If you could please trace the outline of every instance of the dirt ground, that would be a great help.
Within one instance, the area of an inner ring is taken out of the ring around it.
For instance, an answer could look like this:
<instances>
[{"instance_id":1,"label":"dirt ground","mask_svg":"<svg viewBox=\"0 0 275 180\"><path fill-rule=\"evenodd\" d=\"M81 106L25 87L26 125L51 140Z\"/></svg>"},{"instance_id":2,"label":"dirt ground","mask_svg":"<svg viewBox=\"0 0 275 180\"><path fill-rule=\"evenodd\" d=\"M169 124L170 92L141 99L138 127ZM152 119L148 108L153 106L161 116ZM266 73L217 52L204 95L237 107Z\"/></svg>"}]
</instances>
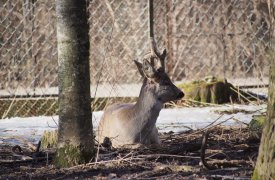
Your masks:
<instances>
[{"instance_id":1,"label":"dirt ground","mask_svg":"<svg viewBox=\"0 0 275 180\"><path fill-rule=\"evenodd\" d=\"M0 179L81 179L85 178L90 179L202 179L250 179L257 156L259 143L259 137L255 136L245 127L227 127L219 125L220 126L210 127L206 133L206 129L185 132L177 134L172 132L161 134L162 145L159 147L150 146L152 147L138 146L131 148L127 147L119 149L113 149L109 147L99 147L98 152L97 161L94 160L87 164L68 168L59 169L54 167L52 160L54 156L54 149L48 149L35 153L30 150L29 146L21 146L22 152L19 146L15 147L10 145L1 145L0 150Z\"/></svg>"}]
</instances>

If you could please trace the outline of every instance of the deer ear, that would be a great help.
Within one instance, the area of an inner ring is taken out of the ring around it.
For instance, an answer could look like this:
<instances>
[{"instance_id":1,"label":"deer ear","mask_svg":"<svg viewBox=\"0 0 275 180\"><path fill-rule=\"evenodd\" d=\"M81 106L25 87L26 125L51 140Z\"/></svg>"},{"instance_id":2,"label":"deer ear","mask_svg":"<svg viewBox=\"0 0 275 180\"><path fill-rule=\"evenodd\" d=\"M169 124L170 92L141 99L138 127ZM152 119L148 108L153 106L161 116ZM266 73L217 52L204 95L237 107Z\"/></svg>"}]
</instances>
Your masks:
<instances>
[{"instance_id":1,"label":"deer ear","mask_svg":"<svg viewBox=\"0 0 275 180\"><path fill-rule=\"evenodd\" d=\"M134 60L135 63L138 69L138 70L142 77L144 77L145 76L143 71L143 67L142 63L141 63L136 60Z\"/></svg>"},{"instance_id":2,"label":"deer ear","mask_svg":"<svg viewBox=\"0 0 275 180\"><path fill-rule=\"evenodd\" d=\"M154 76L155 71L154 68L150 62L146 59L143 61L143 71L146 77L150 78Z\"/></svg>"}]
</instances>

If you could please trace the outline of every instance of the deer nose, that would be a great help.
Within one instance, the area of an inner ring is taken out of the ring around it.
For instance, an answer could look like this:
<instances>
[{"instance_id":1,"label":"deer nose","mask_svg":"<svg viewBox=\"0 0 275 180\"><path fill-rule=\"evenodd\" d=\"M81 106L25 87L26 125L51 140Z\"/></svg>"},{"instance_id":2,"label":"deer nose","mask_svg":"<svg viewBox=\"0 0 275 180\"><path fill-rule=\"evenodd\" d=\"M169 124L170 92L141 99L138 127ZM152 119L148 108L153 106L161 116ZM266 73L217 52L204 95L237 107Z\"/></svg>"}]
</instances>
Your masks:
<instances>
[{"instance_id":1,"label":"deer nose","mask_svg":"<svg viewBox=\"0 0 275 180\"><path fill-rule=\"evenodd\" d=\"M178 99L180 99L184 97L184 93L182 92L180 92L177 96Z\"/></svg>"}]
</instances>

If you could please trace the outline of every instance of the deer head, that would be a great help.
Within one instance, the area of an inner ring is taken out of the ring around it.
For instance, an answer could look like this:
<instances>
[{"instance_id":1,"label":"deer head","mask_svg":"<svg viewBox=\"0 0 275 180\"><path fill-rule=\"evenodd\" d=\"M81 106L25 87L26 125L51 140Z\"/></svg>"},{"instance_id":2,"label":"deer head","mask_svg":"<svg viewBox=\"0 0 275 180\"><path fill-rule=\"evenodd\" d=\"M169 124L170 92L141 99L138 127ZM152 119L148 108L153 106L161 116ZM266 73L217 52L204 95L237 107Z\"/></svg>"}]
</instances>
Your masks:
<instances>
[{"instance_id":1,"label":"deer head","mask_svg":"<svg viewBox=\"0 0 275 180\"><path fill-rule=\"evenodd\" d=\"M135 60L134 61L137 67L139 72L144 79L144 83L143 87L144 89L144 86L148 86L151 88L148 88L157 100L161 101L162 103L166 103L166 102L179 99L183 97L184 93L178 88L174 85L165 71L165 66L166 50L164 49L162 53L159 53L154 43L154 41L152 41L151 46L151 52L143 57L143 62L141 63Z\"/></svg>"}]
</instances>

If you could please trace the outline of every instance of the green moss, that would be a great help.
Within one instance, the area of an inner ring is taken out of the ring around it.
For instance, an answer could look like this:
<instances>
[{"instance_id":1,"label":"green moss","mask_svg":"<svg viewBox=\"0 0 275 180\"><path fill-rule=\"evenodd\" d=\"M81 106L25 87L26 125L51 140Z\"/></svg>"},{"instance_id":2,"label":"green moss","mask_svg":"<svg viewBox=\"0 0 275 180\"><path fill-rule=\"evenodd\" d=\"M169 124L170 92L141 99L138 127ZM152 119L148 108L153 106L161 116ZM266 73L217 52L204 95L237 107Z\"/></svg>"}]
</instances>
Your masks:
<instances>
[{"instance_id":1,"label":"green moss","mask_svg":"<svg viewBox=\"0 0 275 180\"><path fill-rule=\"evenodd\" d=\"M229 93L230 91L231 84L226 82L225 80L216 78L216 77L211 76L207 76L202 80L192 81L194 82L183 84L179 84L178 87L182 89L185 93L185 98L205 103L219 103L217 104L229 102L232 95L232 94Z\"/></svg>"},{"instance_id":2,"label":"green moss","mask_svg":"<svg viewBox=\"0 0 275 180\"><path fill-rule=\"evenodd\" d=\"M230 83L229 83L224 79L220 79L212 76L208 76L201 80L197 80L190 83L180 84L177 86L180 88L185 92L185 99L188 99L205 103L209 103L218 104L234 102L245 102L249 101L258 100L258 99L243 91L235 87Z\"/></svg>"},{"instance_id":3,"label":"green moss","mask_svg":"<svg viewBox=\"0 0 275 180\"><path fill-rule=\"evenodd\" d=\"M253 172L252 178L250 179L255 180L260 180L257 168L257 165Z\"/></svg>"},{"instance_id":4,"label":"green moss","mask_svg":"<svg viewBox=\"0 0 275 180\"><path fill-rule=\"evenodd\" d=\"M262 134L262 130L265 122L266 120L266 115L254 115L252 118L252 119L249 124L249 132L251 137L253 138L260 139Z\"/></svg>"},{"instance_id":5,"label":"green moss","mask_svg":"<svg viewBox=\"0 0 275 180\"><path fill-rule=\"evenodd\" d=\"M252 118L251 122L249 124L249 129L252 130L258 130L260 129L261 131L266 120L266 115L254 115Z\"/></svg>"},{"instance_id":6,"label":"green moss","mask_svg":"<svg viewBox=\"0 0 275 180\"><path fill-rule=\"evenodd\" d=\"M94 147L86 147L79 145L81 146L75 146L70 144L66 144L62 147L57 148L56 153L56 155L54 161L56 166L59 167L69 167L81 164L87 163L92 159L94 158L95 153L93 150Z\"/></svg>"}]
</instances>

